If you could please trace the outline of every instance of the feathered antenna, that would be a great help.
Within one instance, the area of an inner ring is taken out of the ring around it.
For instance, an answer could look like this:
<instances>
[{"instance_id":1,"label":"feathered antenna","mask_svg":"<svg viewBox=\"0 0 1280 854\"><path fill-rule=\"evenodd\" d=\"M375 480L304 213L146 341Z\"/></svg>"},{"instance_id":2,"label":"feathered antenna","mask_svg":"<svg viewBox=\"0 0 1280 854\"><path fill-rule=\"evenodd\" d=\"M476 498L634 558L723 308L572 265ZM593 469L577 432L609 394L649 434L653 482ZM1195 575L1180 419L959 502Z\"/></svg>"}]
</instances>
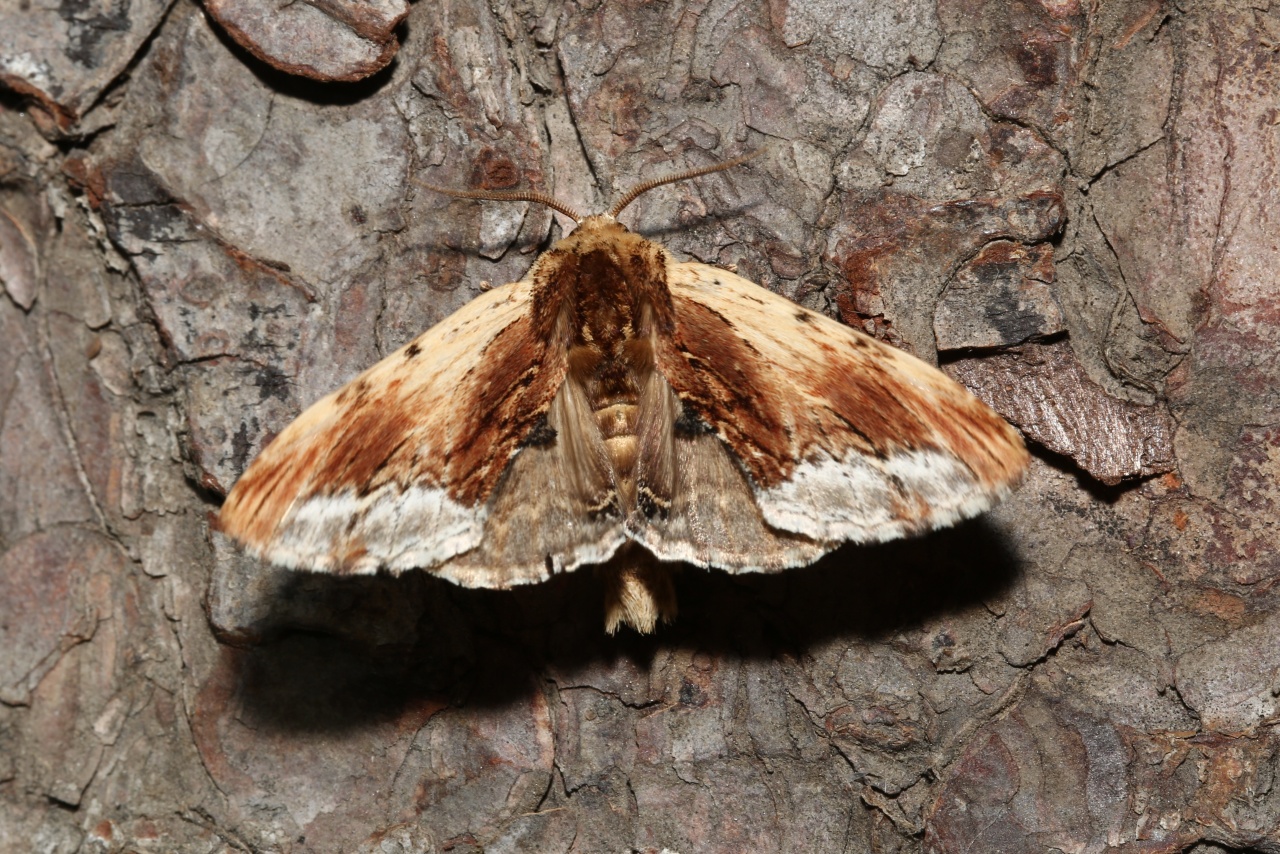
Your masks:
<instances>
[{"instance_id":1,"label":"feathered antenna","mask_svg":"<svg viewBox=\"0 0 1280 854\"><path fill-rule=\"evenodd\" d=\"M461 190L434 185L415 179L411 179L417 186L456 198L499 201L525 201L546 205L570 218L576 223L581 223L584 218L579 212L549 194L535 191L509 191ZM658 187L733 168L754 158L763 152L762 148L732 159L709 166L681 171L645 181L631 188L609 210L606 215L614 219L641 194Z\"/></svg>"},{"instance_id":2,"label":"feathered antenna","mask_svg":"<svg viewBox=\"0 0 1280 854\"><path fill-rule=\"evenodd\" d=\"M563 214L579 224L584 217L571 207L548 194L535 191L499 191L477 190L461 190L433 185L413 178L413 183L430 190L456 198L501 201L527 201L545 205Z\"/></svg>"},{"instance_id":3,"label":"feathered antenna","mask_svg":"<svg viewBox=\"0 0 1280 854\"><path fill-rule=\"evenodd\" d=\"M686 170L649 180L632 187L622 198L609 209L606 215L615 218L640 195L659 186L682 181L733 168L754 158L763 152L762 148L727 161L705 167Z\"/></svg>"}]
</instances>

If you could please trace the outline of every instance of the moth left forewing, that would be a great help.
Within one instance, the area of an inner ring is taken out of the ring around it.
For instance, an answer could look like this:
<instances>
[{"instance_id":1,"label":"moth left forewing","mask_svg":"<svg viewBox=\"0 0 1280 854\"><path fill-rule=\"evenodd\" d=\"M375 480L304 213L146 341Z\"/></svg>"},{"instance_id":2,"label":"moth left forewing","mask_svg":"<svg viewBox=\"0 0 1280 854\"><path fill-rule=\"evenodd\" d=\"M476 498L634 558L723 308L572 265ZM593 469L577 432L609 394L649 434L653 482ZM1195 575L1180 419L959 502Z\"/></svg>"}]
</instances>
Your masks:
<instances>
[{"instance_id":1,"label":"moth left forewing","mask_svg":"<svg viewBox=\"0 0 1280 854\"><path fill-rule=\"evenodd\" d=\"M753 496L767 525L826 543L882 541L949 524L984 511L1008 493L1026 467L1027 454L1016 431L961 386L916 358L806 309L724 270L696 263L673 263L667 272L678 326L672 343L659 353L659 365L681 397L698 408L751 478Z\"/></svg>"}]
</instances>

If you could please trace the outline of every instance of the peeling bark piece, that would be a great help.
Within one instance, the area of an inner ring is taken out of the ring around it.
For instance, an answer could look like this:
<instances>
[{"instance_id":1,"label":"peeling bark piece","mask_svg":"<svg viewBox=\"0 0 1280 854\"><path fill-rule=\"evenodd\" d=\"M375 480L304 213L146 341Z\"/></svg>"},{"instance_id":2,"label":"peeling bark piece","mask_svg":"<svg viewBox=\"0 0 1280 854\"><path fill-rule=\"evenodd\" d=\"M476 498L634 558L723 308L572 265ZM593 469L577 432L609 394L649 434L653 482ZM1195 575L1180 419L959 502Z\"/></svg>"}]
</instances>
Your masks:
<instances>
[{"instance_id":1,"label":"peeling bark piece","mask_svg":"<svg viewBox=\"0 0 1280 854\"><path fill-rule=\"evenodd\" d=\"M1100 482L1113 486L1127 479L1152 476L1174 470L1173 421L1164 406L1143 406L1112 397L1085 375L1066 341L1047 345L1029 345L1014 352L978 359L966 359L947 364L945 371L966 386L1031 439L1057 454L1065 455Z\"/></svg>"},{"instance_id":2,"label":"peeling bark piece","mask_svg":"<svg viewBox=\"0 0 1280 854\"><path fill-rule=\"evenodd\" d=\"M355 82L376 73L388 65L400 47L394 30L408 13L408 5L402 0L376 0L372 2L352 2L348 0L314 0L285 4L265 4L252 0L206 0L206 9L235 41L260 60L283 72L322 81Z\"/></svg>"},{"instance_id":3,"label":"peeling bark piece","mask_svg":"<svg viewBox=\"0 0 1280 854\"><path fill-rule=\"evenodd\" d=\"M134 0L124 3L98 1L78 3L7 3L0 7L0 86L33 100L29 113L45 136L59 137L77 129L76 124L94 107L103 91L124 71L171 5L170 0Z\"/></svg>"},{"instance_id":4,"label":"peeling bark piece","mask_svg":"<svg viewBox=\"0 0 1280 854\"><path fill-rule=\"evenodd\" d=\"M7 211L0 210L0 283L13 301L25 310L29 310L35 302L39 271L36 247L27 229Z\"/></svg>"},{"instance_id":5,"label":"peeling bark piece","mask_svg":"<svg viewBox=\"0 0 1280 854\"><path fill-rule=\"evenodd\" d=\"M1054 278L1053 249L1047 244L1029 246L1009 241L998 241L985 246L979 255L959 270L945 291L934 315L934 329L938 351L1006 347L1062 332L1065 328L1063 315L1052 293L1051 284Z\"/></svg>"}]
</instances>

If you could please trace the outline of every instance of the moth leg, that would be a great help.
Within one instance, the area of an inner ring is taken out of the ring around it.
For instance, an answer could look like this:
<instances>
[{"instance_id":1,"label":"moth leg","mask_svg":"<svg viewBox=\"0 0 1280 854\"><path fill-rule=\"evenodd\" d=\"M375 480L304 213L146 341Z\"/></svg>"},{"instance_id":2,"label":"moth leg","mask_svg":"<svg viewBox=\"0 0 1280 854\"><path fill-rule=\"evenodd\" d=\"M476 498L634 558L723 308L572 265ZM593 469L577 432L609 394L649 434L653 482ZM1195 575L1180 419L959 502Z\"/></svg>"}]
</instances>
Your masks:
<instances>
[{"instance_id":1,"label":"moth leg","mask_svg":"<svg viewBox=\"0 0 1280 854\"><path fill-rule=\"evenodd\" d=\"M651 634L659 621L666 623L673 622L678 611L673 580L673 566L660 561L644 549L633 544L626 544L613 559L599 568L605 587L605 629L611 636L624 624L643 634Z\"/></svg>"}]
</instances>

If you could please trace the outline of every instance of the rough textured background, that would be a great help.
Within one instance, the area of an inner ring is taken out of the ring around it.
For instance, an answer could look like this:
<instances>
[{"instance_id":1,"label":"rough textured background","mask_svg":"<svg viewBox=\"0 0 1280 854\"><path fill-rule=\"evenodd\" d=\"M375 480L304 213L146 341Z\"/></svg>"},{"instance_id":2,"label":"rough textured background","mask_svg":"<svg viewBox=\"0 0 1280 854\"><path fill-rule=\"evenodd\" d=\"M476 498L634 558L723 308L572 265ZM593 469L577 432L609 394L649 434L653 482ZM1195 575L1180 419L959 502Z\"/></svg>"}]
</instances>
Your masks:
<instances>
[{"instance_id":1,"label":"rough textured background","mask_svg":"<svg viewBox=\"0 0 1280 854\"><path fill-rule=\"evenodd\" d=\"M812 851L943 852L1280 851L1280 530L1280 175L1280 10L1264 0L852 0L554 0L261 4L2 0L0 13L0 591L0 849L5 852ZM682 255L730 265L767 286L943 364L1024 430L1039 456L1014 500L978 523L909 543L840 552L813 568L766 578L683 572L680 622L652 639L602 637L600 587L588 572L515 593L463 591L427 578L336 580L272 571L240 556L208 524L222 494L268 437L311 401L494 283L518 278L561 226L545 209L449 200L410 183L546 188L589 209L639 179L768 144L768 154L740 169L646 195L626 219Z\"/></svg>"}]
</instances>

